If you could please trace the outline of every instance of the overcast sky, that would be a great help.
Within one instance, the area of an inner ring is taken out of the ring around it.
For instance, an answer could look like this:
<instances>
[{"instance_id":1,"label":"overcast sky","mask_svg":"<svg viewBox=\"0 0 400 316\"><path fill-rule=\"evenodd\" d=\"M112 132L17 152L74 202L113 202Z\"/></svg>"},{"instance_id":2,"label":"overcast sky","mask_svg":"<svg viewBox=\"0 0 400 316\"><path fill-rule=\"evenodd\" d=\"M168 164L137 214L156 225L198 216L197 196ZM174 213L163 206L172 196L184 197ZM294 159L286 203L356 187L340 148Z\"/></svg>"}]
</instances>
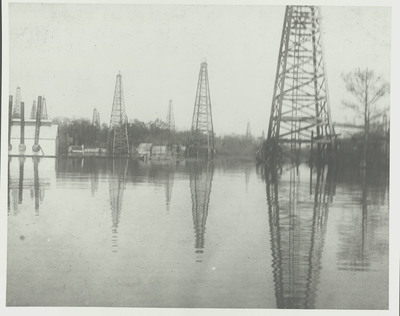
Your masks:
<instances>
[{"instance_id":1,"label":"overcast sky","mask_svg":"<svg viewBox=\"0 0 400 316\"><path fill-rule=\"evenodd\" d=\"M48 112L51 117L62 116L91 118L95 107L99 110L102 122L109 124L116 78L119 70L122 76L127 117L147 122L158 118L166 120L169 99L173 100L176 127L181 130L190 128L200 66L203 57L207 59L214 128L217 135L235 133L244 134L249 120L253 135L260 136L263 130L267 133L285 6L213 6L70 4L11 3L9 7L9 77L9 94L15 95L17 86L21 87L22 99L26 104L28 116L33 101L39 95L46 96ZM330 7L322 6L322 20L325 60L328 76L331 108L334 121L354 120L352 114L343 110L341 102L346 96L341 74L359 68L368 68L390 81L391 21L391 7ZM389 98L384 98L381 105L389 105Z\"/></svg>"}]
</instances>

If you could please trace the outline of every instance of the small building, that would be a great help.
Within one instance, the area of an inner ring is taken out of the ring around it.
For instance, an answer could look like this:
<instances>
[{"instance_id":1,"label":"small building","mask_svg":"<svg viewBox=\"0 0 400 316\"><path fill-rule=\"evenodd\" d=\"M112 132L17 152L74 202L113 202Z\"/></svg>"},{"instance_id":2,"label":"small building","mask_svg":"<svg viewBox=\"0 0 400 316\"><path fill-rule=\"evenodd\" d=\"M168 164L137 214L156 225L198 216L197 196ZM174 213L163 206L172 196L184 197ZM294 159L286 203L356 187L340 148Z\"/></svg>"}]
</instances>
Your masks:
<instances>
[{"instance_id":1,"label":"small building","mask_svg":"<svg viewBox=\"0 0 400 316\"><path fill-rule=\"evenodd\" d=\"M152 151L152 159L154 160L167 159L171 159L176 158L177 154L177 145L173 145L165 146L167 145L162 145L160 146L153 146Z\"/></svg>"},{"instance_id":2,"label":"small building","mask_svg":"<svg viewBox=\"0 0 400 316\"><path fill-rule=\"evenodd\" d=\"M59 139L58 134L58 125L52 124L51 120L41 120L40 124L38 145L39 144L42 150L38 152L40 153L35 153L32 148L35 142L35 138L36 120L25 120L24 135L24 143L26 147L25 151L20 151L19 146L21 143L21 123L20 119L11 119L10 138L10 143L12 147L8 154L15 155L35 155L56 156L58 153L58 143Z\"/></svg>"},{"instance_id":3,"label":"small building","mask_svg":"<svg viewBox=\"0 0 400 316\"><path fill-rule=\"evenodd\" d=\"M138 156L141 158L147 158L147 159L151 157L152 153L153 144L151 143L141 143L138 147L137 152L138 150Z\"/></svg>"}]
</instances>

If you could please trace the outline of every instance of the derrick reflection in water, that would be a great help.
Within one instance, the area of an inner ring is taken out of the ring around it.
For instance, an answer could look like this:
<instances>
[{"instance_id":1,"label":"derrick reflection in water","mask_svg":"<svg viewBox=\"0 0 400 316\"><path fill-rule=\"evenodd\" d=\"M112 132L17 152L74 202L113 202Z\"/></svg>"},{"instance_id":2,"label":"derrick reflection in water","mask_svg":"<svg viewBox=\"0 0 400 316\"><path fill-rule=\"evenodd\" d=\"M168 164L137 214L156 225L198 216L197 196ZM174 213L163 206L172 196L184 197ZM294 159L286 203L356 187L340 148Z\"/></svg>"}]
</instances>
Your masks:
<instances>
[{"instance_id":1,"label":"derrick reflection in water","mask_svg":"<svg viewBox=\"0 0 400 316\"><path fill-rule=\"evenodd\" d=\"M279 188L284 192L288 192L284 182L278 184L277 173L273 173L270 177L266 176L266 185L269 219L273 274L275 289L276 303L278 308L298 309L315 308L315 302L321 267L321 258L326 232L329 204L332 198L332 175L329 169L318 169L313 202L301 199L308 193L300 192L304 187L299 186L300 182L295 169L290 168L289 198L285 197L281 200L288 202L279 204Z\"/></svg>"},{"instance_id":2,"label":"derrick reflection in water","mask_svg":"<svg viewBox=\"0 0 400 316\"><path fill-rule=\"evenodd\" d=\"M16 216L19 212L19 205L21 205L23 201L23 196L24 188L29 189L31 198L34 199L35 211L36 216L40 216L39 215L40 202L43 202L45 194L45 188L49 188L49 183L47 182L40 181L39 176L39 167L40 157L32 157L33 165L33 180L31 174L25 175L25 167L26 157L20 157L15 160L17 161L19 166L19 173L18 180L12 178L11 175L10 165L12 162L12 158L9 158L8 167L8 213L10 216L10 205L12 200L13 215Z\"/></svg>"},{"instance_id":3,"label":"derrick reflection in water","mask_svg":"<svg viewBox=\"0 0 400 316\"><path fill-rule=\"evenodd\" d=\"M199 256L204 252L205 242L206 222L208 214L209 203L214 169L213 162L188 162L187 165L190 175L190 184L192 204L192 213L194 225L195 237L195 253L199 254ZM196 262L202 262L201 257L197 257Z\"/></svg>"},{"instance_id":4,"label":"derrick reflection in water","mask_svg":"<svg viewBox=\"0 0 400 316\"><path fill-rule=\"evenodd\" d=\"M97 160L93 160L90 165L90 169L91 187L91 194L93 198L98 190L99 176L99 171L98 162Z\"/></svg>"},{"instance_id":5,"label":"derrick reflection in water","mask_svg":"<svg viewBox=\"0 0 400 316\"><path fill-rule=\"evenodd\" d=\"M166 209L167 215L169 214L170 210L170 206L171 202L173 185L174 181L174 172L172 164L171 166L170 164L167 168L165 184L165 188L166 204Z\"/></svg>"},{"instance_id":6,"label":"derrick reflection in water","mask_svg":"<svg viewBox=\"0 0 400 316\"><path fill-rule=\"evenodd\" d=\"M112 224L111 228L112 232L112 244L113 252L117 252L118 240L118 227L120 219L122 207L123 195L125 189L127 169L128 169L128 159L113 159L108 161L108 169L109 189L110 205L112 217Z\"/></svg>"}]
</instances>

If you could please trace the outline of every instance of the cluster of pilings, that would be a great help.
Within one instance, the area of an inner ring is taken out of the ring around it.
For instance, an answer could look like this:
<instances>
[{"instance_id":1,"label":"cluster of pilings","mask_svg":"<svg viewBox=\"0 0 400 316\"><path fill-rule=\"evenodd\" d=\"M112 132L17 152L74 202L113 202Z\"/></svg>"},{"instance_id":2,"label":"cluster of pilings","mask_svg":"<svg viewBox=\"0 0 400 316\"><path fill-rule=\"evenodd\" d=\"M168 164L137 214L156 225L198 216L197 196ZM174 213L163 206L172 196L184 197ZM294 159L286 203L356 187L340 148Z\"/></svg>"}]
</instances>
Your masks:
<instances>
[{"instance_id":1,"label":"cluster of pilings","mask_svg":"<svg viewBox=\"0 0 400 316\"><path fill-rule=\"evenodd\" d=\"M13 112L13 97L11 94L9 97L9 128L8 133L9 151L13 150L12 149L11 138L11 128L13 120L20 119L20 143L18 147L20 155L25 155L26 150L25 139L25 106L24 102L21 102L20 93L20 89L18 86L17 91L16 101ZM39 143L40 129L43 109L43 105L45 105L45 98L41 96L38 96L37 106L35 115L36 122L35 126L34 145L32 146L32 150L34 154L38 154L41 150Z\"/></svg>"}]
</instances>

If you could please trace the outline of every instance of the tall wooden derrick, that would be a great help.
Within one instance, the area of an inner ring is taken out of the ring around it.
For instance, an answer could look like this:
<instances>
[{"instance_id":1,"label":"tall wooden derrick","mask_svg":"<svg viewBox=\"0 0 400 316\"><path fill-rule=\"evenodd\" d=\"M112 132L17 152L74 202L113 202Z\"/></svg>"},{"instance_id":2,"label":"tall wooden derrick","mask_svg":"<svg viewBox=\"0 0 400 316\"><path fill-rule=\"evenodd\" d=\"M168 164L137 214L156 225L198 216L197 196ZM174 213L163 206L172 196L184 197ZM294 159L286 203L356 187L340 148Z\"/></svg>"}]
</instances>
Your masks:
<instances>
[{"instance_id":1,"label":"tall wooden derrick","mask_svg":"<svg viewBox=\"0 0 400 316\"><path fill-rule=\"evenodd\" d=\"M321 269L321 262L325 239L329 207L334 190L332 186L332 175L331 170L326 171L322 168L317 169L317 180L315 186L315 192L307 199L303 199L308 193L302 191L304 187L299 186L296 170L292 168L290 172L289 199L285 198L282 202L278 198L282 183L278 184L276 169L272 178L266 177L268 185L266 185L271 248L272 258L273 276L277 308L288 309L308 309L315 308Z\"/></svg>"},{"instance_id":2,"label":"tall wooden derrick","mask_svg":"<svg viewBox=\"0 0 400 316\"><path fill-rule=\"evenodd\" d=\"M124 102L122 80L122 74L117 74L114 96L111 116L110 123L110 128L108 136L108 151L110 155L125 155L129 154L129 143L127 126L128 122L125 110L125 106Z\"/></svg>"},{"instance_id":3,"label":"tall wooden derrick","mask_svg":"<svg viewBox=\"0 0 400 316\"><path fill-rule=\"evenodd\" d=\"M201 262L201 255L204 251L205 243L206 221L207 220L209 204L214 167L212 162L207 162L205 166L198 163L191 163L188 165L190 170L190 184L192 204L192 212L195 235L195 252L199 256L196 260L197 262Z\"/></svg>"},{"instance_id":4,"label":"tall wooden derrick","mask_svg":"<svg viewBox=\"0 0 400 316\"><path fill-rule=\"evenodd\" d=\"M207 65L206 61L202 61L200 69L197 90L193 114L191 130L187 152L187 156L195 158L200 157L206 157L210 159L214 158L215 152L214 135L213 126L210 95L208 75Z\"/></svg>"},{"instance_id":5,"label":"tall wooden derrick","mask_svg":"<svg viewBox=\"0 0 400 316\"><path fill-rule=\"evenodd\" d=\"M331 149L334 142L334 132L332 123L324 58L321 27L320 7L314 6L287 6L286 8L280 47L271 109L267 139L256 155L260 161L268 163L279 161L282 150L279 144L286 143L290 144L292 154L300 149L301 143L317 143L319 153L326 152L326 148Z\"/></svg>"}]
</instances>

